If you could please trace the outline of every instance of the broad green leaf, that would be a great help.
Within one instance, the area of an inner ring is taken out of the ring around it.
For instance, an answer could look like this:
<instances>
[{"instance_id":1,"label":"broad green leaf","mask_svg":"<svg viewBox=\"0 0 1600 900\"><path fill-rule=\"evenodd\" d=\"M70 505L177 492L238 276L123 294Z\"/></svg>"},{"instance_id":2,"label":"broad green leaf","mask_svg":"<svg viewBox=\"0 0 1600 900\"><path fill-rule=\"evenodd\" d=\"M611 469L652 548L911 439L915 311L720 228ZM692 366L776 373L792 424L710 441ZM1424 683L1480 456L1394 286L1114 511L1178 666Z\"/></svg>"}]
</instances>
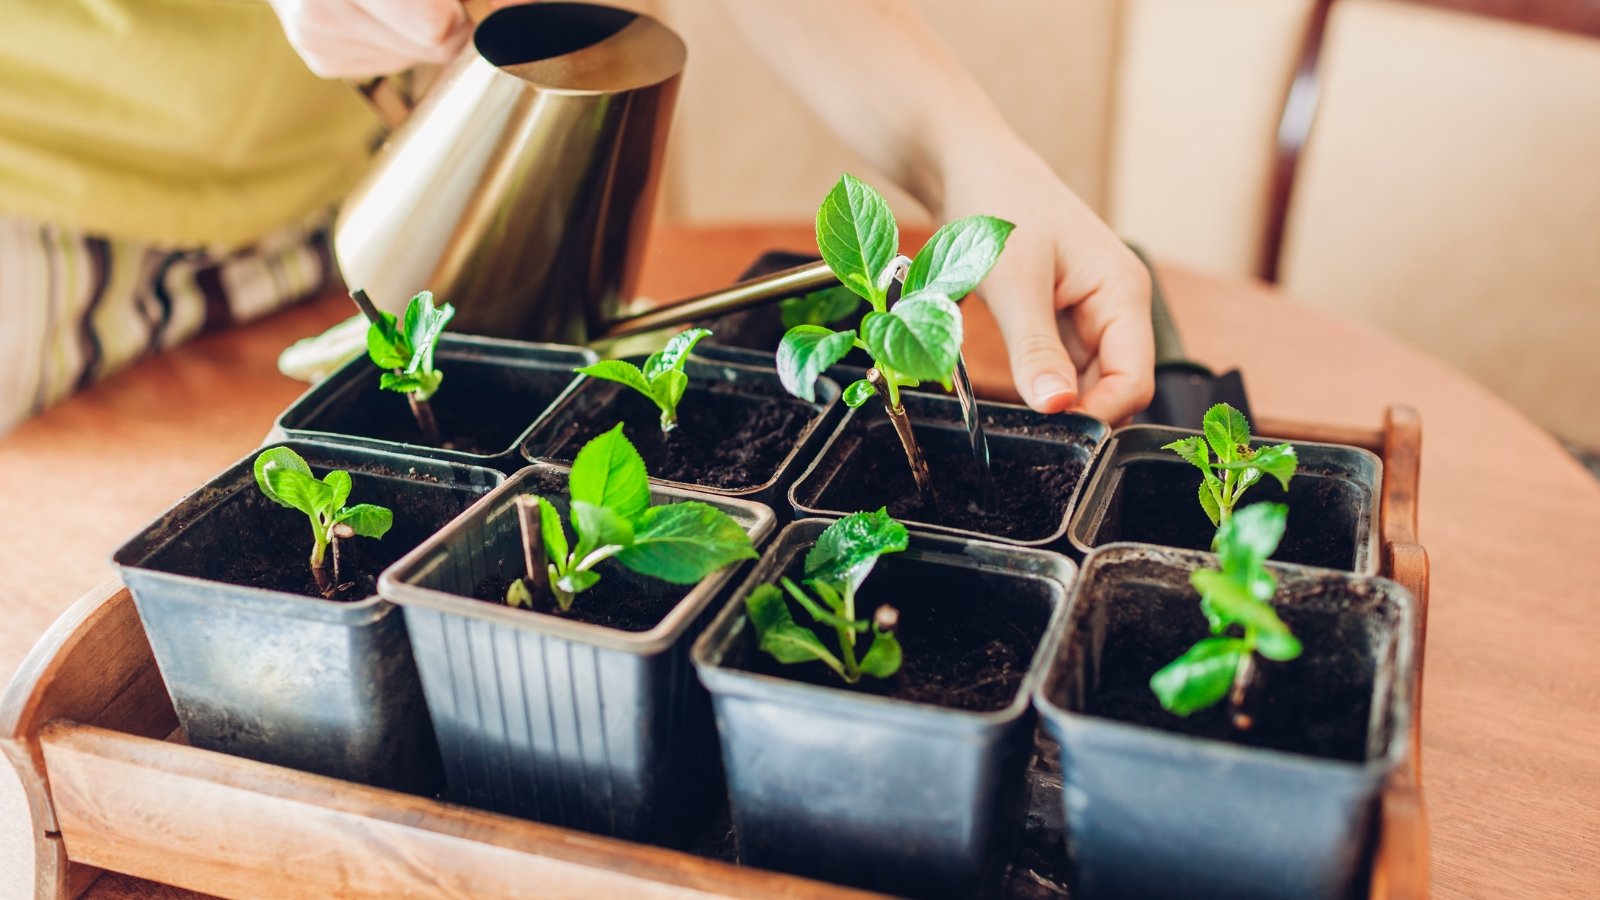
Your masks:
<instances>
[{"instance_id":1,"label":"broad green leaf","mask_svg":"<svg viewBox=\"0 0 1600 900\"><path fill-rule=\"evenodd\" d=\"M902 649L895 635L891 632L885 632L874 628L874 638L870 647L860 661L858 668L862 674L880 678L888 678L898 671L902 662Z\"/></svg>"},{"instance_id":2,"label":"broad green leaf","mask_svg":"<svg viewBox=\"0 0 1600 900\"><path fill-rule=\"evenodd\" d=\"M262 474L269 488L268 495L282 504L298 510L314 518L334 510L331 504L333 489L310 474L270 463L262 469Z\"/></svg>"},{"instance_id":3,"label":"broad green leaf","mask_svg":"<svg viewBox=\"0 0 1600 900\"><path fill-rule=\"evenodd\" d=\"M908 271L903 290L907 295L922 290L931 290L957 301L972 291L987 275L997 260L1014 225L996 217L979 215L956 220L941 227L917 254Z\"/></svg>"},{"instance_id":4,"label":"broad green leaf","mask_svg":"<svg viewBox=\"0 0 1600 900\"><path fill-rule=\"evenodd\" d=\"M559 512L551 502L543 498L535 498L538 503L541 537L548 559L564 567L570 550Z\"/></svg>"},{"instance_id":5,"label":"broad green leaf","mask_svg":"<svg viewBox=\"0 0 1600 900\"><path fill-rule=\"evenodd\" d=\"M862 299L849 289L841 285L809 293L801 297L785 299L779 303L783 326L786 330L801 325L829 326L847 319L856 312Z\"/></svg>"},{"instance_id":6,"label":"broad green leaf","mask_svg":"<svg viewBox=\"0 0 1600 900\"><path fill-rule=\"evenodd\" d=\"M600 575L593 571L573 571L563 574L557 579L556 586L559 590L575 595L580 593L592 587L600 581Z\"/></svg>"},{"instance_id":7,"label":"broad green leaf","mask_svg":"<svg viewBox=\"0 0 1600 900\"><path fill-rule=\"evenodd\" d=\"M1210 520L1213 526L1218 526L1220 522L1221 511L1220 506L1212 488L1214 479L1203 479L1198 490L1198 495L1200 504Z\"/></svg>"},{"instance_id":8,"label":"broad green leaf","mask_svg":"<svg viewBox=\"0 0 1600 900\"><path fill-rule=\"evenodd\" d=\"M1254 597L1249 588L1239 580L1210 569L1201 569L1190 574L1191 584L1200 592L1216 615L1228 623L1255 630L1259 633L1284 634L1289 630L1270 605Z\"/></svg>"},{"instance_id":9,"label":"broad green leaf","mask_svg":"<svg viewBox=\"0 0 1600 900\"><path fill-rule=\"evenodd\" d=\"M948 385L961 350L963 327L959 308L945 296L926 291L902 297L887 313L870 313L862 319L861 335L873 358L913 378L936 381Z\"/></svg>"},{"instance_id":10,"label":"broad green leaf","mask_svg":"<svg viewBox=\"0 0 1600 900\"><path fill-rule=\"evenodd\" d=\"M259 488L267 497L283 506L297 508L277 495L272 484L266 476L269 470L277 470L298 472L308 478L313 477L310 467L294 450L286 447L275 447L264 451L255 458L253 465L253 473Z\"/></svg>"},{"instance_id":11,"label":"broad green leaf","mask_svg":"<svg viewBox=\"0 0 1600 900\"><path fill-rule=\"evenodd\" d=\"M843 391L843 399L846 405L852 408L857 408L864 404L872 397L877 395L877 391L870 382L863 379L852 383Z\"/></svg>"},{"instance_id":12,"label":"broad green leaf","mask_svg":"<svg viewBox=\"0 0 1600 900\"><path fill-rule=\"evenodd\" d=\"M1151 676L1149 684L1164 708L1181 717L1215 704L1227 695L1238 665L1247 651L1242 641L1234 638L1210 637L1201 640L1179 657Z\"/></svg>"},{"instance_id":13,"label":"broad green leaf","mask_svg":"<svg viewBox=\"0 0 1600 900\"><path fill-rule=\"evenodd\" d=\"M429 291L422 291L411 299L405 312L404 333L413 353L405 368L408 373L426 372L432 369L435 346L444 329L455 313L453 306L448 303L435 306L433 294Z\"/></svg>"},{"instance_id":14,"label":"broad green leaf","mask_svg":"<svg viewBox=\"0 0 1600 900\"><path fill-rule=\"evenodd\" d=\"M443 373L436 370L423 372L411 373L403 373L384 372L380 378L380 388L401 393L415 393L418 400L428 401L442 384Z\"/></svg>"},{"instance_id":15,"label":"broad green leaf","mask_svg":"<svg viewBox=\"0 0 1600 900\"><path fill-rule=\"evenodd\" d=\"M335 522L349 525L357 535L372 538L382 538L391 528L393 520L392 511L387 508L373 504L363 503L341 509L335 517Z\"/></svg>"},{"instance_id":16,"label":"broad green leaf","mask_svg":"<svg viewBox=\"0 0 1600 900\"><path fill-rule=\"evenodd\" d=\"M1285 443L1242 454L1240 460L1222 466L1228 469L1244 470L1248 474L1253 471L1256 473L1251 482L1259 478L1262 472L1276 479L1284 490L1288 489L1289 483L1298 466L1297 453L1291 444Z\"/></svg>"},{"instance_id":17,"label":"broad green leaf","mask_svg":"<svg viewBox=\"0 0 1600 900\"><path fill-rule=\"evenodd\" d=\"M807 578L828 581L858 587L869 575L877 559L885 554L904 551L908 544L908 532L881 507L878 511L854 513L830 525L820 534L816 543L807 554L805 568Z\"/></svg>"},{"instance_id":18,"label":"broad green leaf","mask_svg":"<svg viewBox=\"0 0 1600 900\"><path fill-rule=\"evenodd\" d=\"M349 497L352 487L352 479L348 472L343 470L334 470L329 472L324 476L323 481L331 489L329 508L334 509L341 509Z\"/></svg>"},{"instance_id":19,"label":"broad green leaf","mask_svg":"<svg viewBox=\"0 0 1600 900\"><path fill-rule=\"evenodd\" d=\"M603 380L611 381L633 388L648 398L653 398L650 383L641 370L630 362L619 360L601 360L593 364L575 369L576 373Z\"/></svg>"},{"instance_id":20,"label":"broad green leaf","mask_svg":"<svg viewBox=\"0 0 1600 900\"><path fill-rule=\"evenodd\" d=\"M1171 450L1186 461L1197 467L1203 472L1209 473L1211 469L1209 452L1203 438L1199 436L1192 436L1163 445L1162 449Z\"/></svg>"},{"instance_id":21,"label":"broad green leaf","mask_svg":"<svg viewBox=\"0 0 1600 900\"><path fill-rule=\"evenodd\" d=\"M828 606L831 610L842 615L845 609L844 599L835 584L824 579L810 579L806 582ZM861 626L864 630L865 624L861 622Z\"/></svg>"},{"instance_id":22,"label":"broad green leaf","mask_svg":"<svg viewBox=\"0 0 1600 900\"><path fill-rule=\"evenodd\" d=\"M534 601L531 591L526 583L521 577L511 582L507 589L505 600L506 605L513 608L519 608L534 609Z\"/></svg>"},{"instance_id":23,"label":"broad green leaf","mask_svg":"<svg viewBox=\"0 0 1600 900\"><path fill-rule=\"evenodd\" d=\"M634 529L629 521L610 508L593 504L582 500L572 500L571 505L571 516L578 539L577 555L580 561L594 550L610 545L626 547L632 544L634 539ZM541 532L544 524L541 518Z\"/></svg>"},{"instance_id":24,"label":"broad green leaf","mask_svg":"<svg viewBox=\"0 0 1600 900\"><path fill-rule=\"evenodd\" d=\"M711 335L709 330L702 328L691 328L674 335L663 348L650 356L643 369L643 376L652 383L663 373L669 371L681 371L695 345L701 340Z\"/></svg>"},{"instance_id":25,"label":"broad green leaf","mask_svg":"<svg viewBox=\"0 0 1600 900\"><path fill-rule=\"evenodd\" d=\"M831 611L820 604L789 578L783 577L780 581L785 591L808 612L814 621L836 628L856 632L864 632L868 625L864 622L856 622L845 618L836 612L840 605L835 602Z\"/></svg>"},{"instance_id":26,"label":"broad green leaf","mask_svg":"<svg viewBox=\"0 0 1600 900\"><path fill-rule=\"evenodd\" d=\"M776 366L782 384L789 393L809 402L815 402L815 380L828 368L835 364L847 354L853 345L854 335L849 331L835 332L821 326L802 325L791 329L784 335L776 355Z\"/></svg>"},{"instance_id":27,"label":"broad green leaf","mask_svg":"<svg viewBox=\"0 0 1600 900\"><path fill-rule=\"evenodd\" d=\"M649 507L650 498L648 480L644 463L637 451L623 433L623 426L620 422L609 431L592 439L578 453L572 467L569 485L570 499L610 508L630 522L636 522Z\"/></svg>"},{"instance_id":28,"label":"broad green leaf","mask_svg":"<svg viewBox=\"0 0 1600 900\"><path fill-rule=\"evenodd\" d=\"M1299 657L1303 649L1300 641L1286 629L1281 632L1260 632L1257 636L1256 651L1266 658L1278 661L1288 661Z\"/></svg>"},{"instance_id":29,"label":"broad green leaf","mask_svg":"<svg viewBox=\"0 0 1600 900\"><path fill-rule=\"evenodd\" d=\"M1237 577L1249 570L1257 568L1274 553L1285 531L1288 508L1286 504L1270 503L1257 503L1235 511L1228 521L1219 527L1213 542L1213 548L1219 557L1223 571Z\"/></svg>"},{"instance_id":30,"label":"broad green leaf","mask_svg":"<svg viewBox=\"0 0 1600 900\"><path fill-rule=\"evenodd\" d=\"M412 357L412 349L401 332L396 318L392 313L379 312L379 322L370 324L366 336L366 340L369 359L378 367L386 369L403 369L408 365Z\"/></svg>"},{"instance_id":31,"label":"broad green leaf","mask_svg":"<svg viewBox=\"0 0 1600 900\"><path fill-rule=\"evenodd\" d=\"M689 383L688 375L680 371L668 370L661 373L651 384L652 398L662 411L662 421L664 426L676 423L676 409Z\"/></svg>"},{"instance_id":32,"label":"broad green leaf","mask_svg":"<svg viewBox=\"0 0 1600 900\"><path fill-rule=\"evenodd\" d=\"M884 294L877 286L877 278L897 256L899 240L896 222L884 198L869 186L846 173L830 191L820 206L816 219L816 234L819 252L842 284L860 296L879 304Z\"/></svg>"},{"instance_id":33,"label":"broad green leaf","mask_svg":"<svg viewBox=\"0 0 1600 900\"><path fill-rule=\"evenodd\" d=\"M1227 403L1220 403L1211 407L1204 416L1202 422L1204 435L1220 463L1235 462L1239 457L1239 447L1248 445L1250 440L1249 426L1242 413Z\"/></svg>"},{"instance_id":34,"label":"broad green leaf","mask_svg":"<svg viewBox=\"0 0 1600 900\"><path fill-rule=\"evenodd\" d=\"M634 540L632 545L616 557L622 564L639 573L675 584L692 584L731 563L757 555L747 534L730 516L698 500L649 507L642 515L634 519Z\"/></svg>"},{"instance_id":35,"label":"broad green leaf","mask_svg":"<svg viewBox=\"0 0 1600 900\"><path fill-rule=\"evenodd\" d=\"M759 640L760 648L783 664L794 664L816 660L824 663L842 676L844 668L813 631L798 625L794 620L781 591L773 585L765 584L757 587L745 600L746 613Z\"/></svg>"}]
</instances>

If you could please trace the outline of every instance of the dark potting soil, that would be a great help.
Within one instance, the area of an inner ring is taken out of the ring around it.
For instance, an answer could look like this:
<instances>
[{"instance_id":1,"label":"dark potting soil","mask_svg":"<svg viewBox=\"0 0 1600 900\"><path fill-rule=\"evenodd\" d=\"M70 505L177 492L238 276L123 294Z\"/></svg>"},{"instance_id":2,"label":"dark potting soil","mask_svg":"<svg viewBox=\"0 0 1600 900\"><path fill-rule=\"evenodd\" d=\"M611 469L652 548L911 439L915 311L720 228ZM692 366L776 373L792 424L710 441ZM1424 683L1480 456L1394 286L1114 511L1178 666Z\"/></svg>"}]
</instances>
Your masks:
<instances>
[{"instance_id":1,"label":"dark potting soil","mask_svg":"<svg viewBox=\"0 0 1600 900\"><path fill-rule=\"evenodd\" d=\"M831 454L845 456L839 471L822 490L817 507L845 511L873 510L886 506L890 514L901 520L918 521L1026 541L1048 538L1062 527L1073 491L1084 472L1085 458L1071 446L1009 441L998 435L990 435L991 469L997 500L990 508L979 507L980 484L965 431L942 427L917 426L916 434L932 475L934 494L930 501L919 496L905 454L891 424L886 419L872 423L864 439L836 441Z\"/></svg>"},{"instance_id":2,"label":"dark potting soil","mask_svg":"<svg viewBox=\"0 0 1600 900\"><path fill-rule=\"evenodd\" d=\"M675 608L694 586L675 585L637 575L624 567L607 561L598 568L602 579L593 587L577 595L570 610L561 612L550 594L534 597L535 611L576 621L629 632L642 632L651 630ZM520 559L499 561L499 573L482 581L474 587L473 598L505 606L505 593L511 582L522 574Z\"/></svg>"},{"instance_id":3,"label":"dark potting soil","mask_svg":"<svg viewBox=\"0 0 1600 900\"><path fill-rule=\"evenodd\" d=\"M897 633L904 657L899 672L887 679L865 677L852 687L819 661L784 665L759 650L752 635L728 658L727 665L757 673L816 685L963 710L985 712L1001 709L1013 702L1047 624L1051 612L1041 586L1029 580L917 560L883 558L857 595L857 616L867 617L885 602L900 611ZM806 613L791 602L797 623L813 624ZM829 628L823 642L836 651L838 642ZM798 581L802 570L798 560L788 575Z\"/></svg>"},{"instance_id":4,"label":"dark potting soil","mask_svg":"<svg viewBox=\"0 0 1600 900\"><path fill-rule=\"evenodd\" d=\"M313 541L309 519L298 511L277 505L259 492L252 483L234 493L146 562L147 567L227 583L322 598L308 563ZM356 537L340 542L339 590L328 600L357 601L375 595L377 575L449 522L479 498L481 492L447 486L430 477L396 473L374 475L372 471L352 466L353 488L348 503L375 503L393 510L394 524L382 539ZM318 478L326 474L325 467L313 466ZM331 567L332 548L326 556Z\"/></svg>"},{"instance_id":5,"label":"dark potting soil","mask_svg":"<svg viewBox=\"0 0 1600 900\"><path fill-rule=\"evenodd\" d=\"M1115 541L1135 541L1188 549L1209 550L1215 529L1196 500L1202 476L1198 469L1178 460L1137 460L1122 464L1120 481L1093 543L1098 545ZM1273 560L1352 571L1354 566L1361 511L1369 504L1364 490L1353 482L1332 476L1301 472L1292 479L1287 495L1274 479L1263 479L1245 493L1241 507L1260 502L1287 502L1290 509L1285 535Z\"/></svg>"},{"instance_id":6,"label":"dark potting soil","mask_svg":"<svg viewBox=\"0 0 1600 900\"><path fill-rule=\"evenodd\" d=\"M487 456L505 452L576 377L566 368L533 368L475 359L448 358L441 354L436 365L446 374L440 388L430 402L446 449ZM381 372L373 366L355 387L347 388L321 409L292 425L294 429L354 435L380 440L424 446L431 445L421 433L405 395L379 388Z\"/></svg>"},{"instance_id":7,"label":"dark potting soil","mask_svg":"<svg viewBox=\"0 0 1600 900\"><path fill-rule=\"evenodd\" d=\"M1149 687L1149 677L1209 633L1193 591L1154 581L1132 579L1107 585L1110 595L1097 602L1093 616L1105 616L1105 638L1096 665L1091 663L1085 713L1179 734L1332 759L1360 762L1367 758L1367 735L1374 683L1374 663L1369 653L1370 640L1358 615L1341 609L1337 597L1307 593L1276 609L1305 647L1301 657L1287 663L1257 657L1255 677L1245 705L1255 722L1243 732L1232 727L1227 701L1182 718L1164 710ZM1086 646L1089 615L1069 639L1084 659L1090 659Z\"/></svg>"},{"instance_id":8,"label":"dark potting soil","mask_svg":"<svg viewBox=\"0 0 1600 900\"><path fill-rule=\"evenodd\" d=\"M770 481L818 413L812 405L783 395L754 395L734 392L721 385L707 386L691 384L678 408L678 425L670 432L661 432L658 408L637 392L594 381L583 390L608 392L595 402L603 405L578 411L571 421L563 423L551 442L550 457L569 462L588 441L623 422L624 432L642 456L651 477L684 483L726 489L754 488Z\"/></svg>"}]
</instances>

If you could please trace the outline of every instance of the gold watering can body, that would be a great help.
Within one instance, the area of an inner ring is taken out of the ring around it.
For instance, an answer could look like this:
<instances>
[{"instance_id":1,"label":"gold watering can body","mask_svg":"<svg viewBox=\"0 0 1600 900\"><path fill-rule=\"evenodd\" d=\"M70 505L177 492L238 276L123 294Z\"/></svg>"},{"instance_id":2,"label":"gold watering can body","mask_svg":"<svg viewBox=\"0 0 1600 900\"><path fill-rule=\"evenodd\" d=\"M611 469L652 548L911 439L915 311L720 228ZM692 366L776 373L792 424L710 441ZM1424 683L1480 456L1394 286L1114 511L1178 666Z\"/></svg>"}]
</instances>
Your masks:
<instances>
[{"instance_id":1,"label":"gold watering can body","mask_svg":"<svg viewBox=\"0 0 1600 900\"><path fill-rule=\"evenodd\" d=\"M478 22L472 42L440 75L415 109L405 113L335 221L334 251L347 286L364 290L381 306L395 310L421 289L429 289L458 308L453 331L583 344L620 319L634 288L657 191L662 156L687 50L678 35L648 16L598 5L550 2L501 9Z\"/></svg>"}]
</instances>

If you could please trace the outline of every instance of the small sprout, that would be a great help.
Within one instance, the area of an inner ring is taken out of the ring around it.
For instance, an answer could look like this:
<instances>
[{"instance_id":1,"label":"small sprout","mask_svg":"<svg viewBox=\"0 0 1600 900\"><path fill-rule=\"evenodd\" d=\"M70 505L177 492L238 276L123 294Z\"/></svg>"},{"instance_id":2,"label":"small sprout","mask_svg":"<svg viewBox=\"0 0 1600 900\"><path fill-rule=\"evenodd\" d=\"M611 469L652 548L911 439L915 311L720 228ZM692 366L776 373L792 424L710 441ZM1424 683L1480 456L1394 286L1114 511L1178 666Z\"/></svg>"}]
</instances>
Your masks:
<instances>
[{"instance_id":1,"label":"small sprout","mask_svg":"<svg viewBox=\"0 0 1600 900\"><path fill-rule=\"evenodd\" d=\"M683 371L693 347L712 332L702 328L692 328L674 335L663 349L649 356L643 369L624 360L605 360L574 370L578 373L631 387L655 404L660 410L660 424L662 432L671 432L677 425L677 407L688 385L689 378Z\"/></svg>"},{"instance_id":2,"label":"small sprout","mask_svg":"<svg viewBox=\"0 0 1600 900\"><path fill-rule=\"evenodd\" d=\"M393 517L389 509L372 504L344 505L352 488L352 477L344 470L332 470L319 481L303 458L287 447L275 447L262 452L254 460L253 471L258 487L265 496L282 506L302 511L310 521L314 540L309 562L314 579L324 597L332 597L339 589L339 541L359 536L381 538L391 528ZM333 573L327 572L326 557L330 543L333 547Z\"/></svg>"},{"instance_id":3,"label":"small sprout","mask_svg":"<svg viewBox=\"0 0 1600 900\"><path fill-rule=\"evenodd\" d=\"M558 511L548 500L529 496L528 502L537 503L540 522L539 533L547 560L548 580L559 610L569 611L577 595L600 582L599 563L612 558L635 572L674 584L691 585L733 562L757 556L747 533L730 516L704 502L690 501L651 506L646 465L619 425L588 442L577 455L569 478L570 520L577 540L570 544ZM524 583L530 606L533 593Z\"/></svg>"},{"instance_id":4,"label":"small sprout","mask_svg":"<svg viewBox=\"0 0 1600 900\"><path fill-rule=\"evenodd\" d=\"M533 596L524 578L518 578L511 582L507 589L505 599L506 605L515 608L534 609L534 603Z\"/></svg>"},{"instance_id":5,"label":"small sprout","mask_svg":"<svg viewBox=\"0 0 1600 900\"><path fill-rule=\"evenodd\" d=\"M856 513L829 525L804 559L804 583L810 592L787 577L780 578L780 585L761 584L746 599L746 611L764 652L785 665L819 660L849 684L856 684L865 675L882 679L894 675L901 666L901 647L893 631L898 622L898 613L892 606L879 606L870 623L856 620L856 594L881 556L905 550L909 541L905 527L882 510ZM836 636L837 654L812 630L795 622L784 594L792 598L817 624L831 626ZM858 636L870 630L872 637L863 655L857 657Z\"/></svg>"},{"instance_id":6,"label":"small sprout","mask_svg":"<svg viewBox=\"0 0 1600 900\"><path fill-rule=\"evenodd\" d=\"M1199 490L1199 501L1212 523L1219 526L1228 521L1244 492L1265 474L1273 476L1286 491L1298 465L1296 452L1291 444L1285 443L1259 449L1252 449L1249 425L1242 413L1228 404L1219 403L1209 409L1203 419L1204 437L1193 436L1163 445L1201 470L1203 477Z\"/></svg>"},{"instance_id":7,"label":"small sprout","mask_svg":"<svg viewBox=\"0 0 1600 900\"><path fill-rule=\"evenodd\" d=\"M435 307L432 292L424 291L411 298L402 321L389 313L377 310L363 292L358 290L351 295L370 323L367 333L368 356L375 365L386 370L380 378L380 388L406 394L413 413L426 440L435 444L440 443L440 435L429 402L442 383L443 373L434 367L434 352L439 338L455 311L448 302Z\"/></svg>"},{"instance_id":8,"label":"small sprout","mask_svg":"<svg viewBox=\"0 0 1600 900\"><path fill-rule=\"evenodd\" d=\"M950 390L963 339L963 321L956 302L980 284L997 260L1014 225L992 216L971 216L942 226L909 263L899 299L890 306L890 288L905 257L900 257L898 225L883 196L846 173L828 194L817 213L816 228L819 252L844 287L871 305L856 331L832 331L827 322L805 321L790 326L777 351L776 364L782 383L791 394L813 402L816 379L854 348L864 349L883 378L881 388L861 379L845 388L844 401L853 408L880 394L888 411L902 410L899 389L934 380Z\"/></svg>"},{"instance_id":9,"label":"small sprout","mask_svg":"<svg viewBox=\"0 0 1600 900\"><path fill-rule=\"evenodd\" d=\"M1276 549L1285 529L1288 507L1278 503L1257 503L1239 511L1219 527L1214 544L1221 568L1195 570L1189 580L1199 593L1201 609L1212 633L1153 675L1148 683L1165 709L1182 717L1209 707L1232 694L1236 724L1248 728L1251 717L1243 713L1244 695L1255 668L1251 653L1279 662L1298 658L1303 647L1269 603L1278 583L1264 563Z\"/></svg>"}]
</instances>

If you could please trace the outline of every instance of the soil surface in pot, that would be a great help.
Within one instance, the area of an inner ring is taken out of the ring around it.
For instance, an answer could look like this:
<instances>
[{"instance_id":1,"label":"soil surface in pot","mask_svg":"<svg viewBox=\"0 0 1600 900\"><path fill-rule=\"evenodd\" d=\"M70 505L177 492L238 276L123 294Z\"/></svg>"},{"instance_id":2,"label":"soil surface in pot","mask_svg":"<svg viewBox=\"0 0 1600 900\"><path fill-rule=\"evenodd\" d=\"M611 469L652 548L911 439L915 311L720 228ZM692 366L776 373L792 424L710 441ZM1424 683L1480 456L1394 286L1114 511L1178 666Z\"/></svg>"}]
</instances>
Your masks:
<instances>
[{"instance_id":1,"label":"soil surface in pot","mask_svg":"<svg viewBox=\"0 0 1600 900\"><path fill-rule=\"evenodd\" d=\"M1047 625L1050 611L1041 586L1019 579L1000 580L975 570L904 559L882 559L857 596L857 616L869 617L880 604L892 604L900 613L897 631L904 657L899 672L887 679L865 677L853 687L820 662L783 665L758 649L750 633L725 663L731 667L799 682L968 711L987 712L1002 709L1014 700ZM813 624L808 615L791 601L791 610L800 624ZM837 640L829 628L822 641L836 652ZM787 574L798 581L802 571L798 561Z\"/></svg>"},{"instance_id":2,"label":"soil surface in pot","mask_svg":"<svg viewBox=\"0 0 1600 900\"><path fill-rule=\"evenodd\" d=\"M531 368L473 359L452 359L441 355L437 365L446 375L431 403L446 449L488 456L505 452L577 376L562 368ZM295 426L297 430L314 430L429 447L417 425L405 395L379 388L380 371L373 366L354 388L347 389L321 410Z\"/></svg>"},{"instance_id":3,"label":"soil surface in pot","mask_svg":"<svg viewBox=\"0 0 1600 900\"><path fill-rule=\"evenodd\" d=\"M577 595L570 610L562 613L556 605L553 596L547 593L534 598L534 611L589 624L630 632L647 632L661 622L687 595L693 586L676 585L639 575L609 560L598 568L602 579L593 587ZM473 591L474 599L505 605L505 593L513 579L521 576L521 564L520 559L500 561L500 574L480 582Z\"/></svg>"},{"instance_id":4,"label":"soil surface in pot","mask_svg":"<svg viewBox=\"0 0 1600 900\"><path fill-rule=\"evenodd\" d=\"M322 598L308 563L313 541L309 519L298 511L277 505L260 493L252 482L196 521L184 534L147 563L150 568L234 584ZM359 467L352 467L353 487L349 503L373 503L390 508L395 513L392 528L380 539L357 537L340 542L340 589L330 600L357 601L375 595L377 575L461 513L481 495L477 492L447 487L432 479L403 480L398 477L372 478ZM318 478L326 474L326 467L314 466Z\"/></svg>"},{"instance_id":5,"label":"soil surface in pot","mask_svg":"<svg viewBox=\"0 0 1600 900\"><path fill-rule=\"evenodd\" d=\"M981 489L965 431L948 428L916 427L916 433L932 475L934 490L932 499L920 498L902 447L888 420L873 422L865 439L852 442L836 441L830 454L844 453L844 462L818 498L818 508L850 512L885 507L897 519L928 523L1024 541L1047 539L1062 527L1074 489L1083 474L1085 461L1069 447L1018 443L990 434L991 468L997 500L989 509L978 505ZM1061 450L1055 459L1047 459L1039 450ZM1025 445L1029 453L1019 456ZM882 418L880 410L870 412Z\"/></svg>"},{"instance_id":6,"label":"soil surface in pot","mask_svg":"<svg viewBox=\"0 0 1600 900\"><path fill-rule=\"evenodd\" d=\"M585 389L615 391L602 408L577 415L554 436L548 456L569 463L586 442L623 422L625 434L641 454L650 477L729 490L757 487L771 480L810 424L819 414L812 405L786 396L746 394L723 387L691 384L679 406L677 427L670 432L661 432L659 408L633 390L618 391L608 385L592 384Z\"/></svg>"},{"instance_id":7,"label":"soil surface in pot","mask_svg":"<svg viewBox=\"0 0 1600 900\"><path fill-rule=\"evenodd\" d=\"M1195 550L1209 550L1215 529L1196 499L1202 476L1198 469L1180 461L1146 460L1122 464L1119 485L1094 540L1095 546L1116 541L1134 541ZM1287 502L1290 507L1287 529L1273 560L1352 571L1354 567L1360 515L1368 501L1362 487L1342 478L1303 472L1292 478L1287 495L1275 480L1266 478L1246 491L1239 508L1260 502Z\"/></svg>"},{"instance_id":8,"label":"soil surface in pot","mask_svg":"<svg viewBox=\"0 0 1600 900\"><path fill-rule=\"evenodd\" d=\"M1297 660L1276 663L1257 656L1255 680L1246 704L1255 721L1251 729L1242 732L1232 728L1226 701L1183 718L1163 710L1149 686L1149 677L1209 633L1194 592L1158 582L1132 579L1113 583L1068 642L1079 659L1092 659L1087 621L1103 615L1106 635L1096 665L1089 666L1085 713L1185 735L1357 763L1367 759L1367 733L1374 686L1374 663L1369 650L1371 640L1359 616L1341 608L1337 596L1304 595L1276 608L1306 649ZM1065 696L1052 699L1066 707Z\"/></svg>"}]
</instances>

